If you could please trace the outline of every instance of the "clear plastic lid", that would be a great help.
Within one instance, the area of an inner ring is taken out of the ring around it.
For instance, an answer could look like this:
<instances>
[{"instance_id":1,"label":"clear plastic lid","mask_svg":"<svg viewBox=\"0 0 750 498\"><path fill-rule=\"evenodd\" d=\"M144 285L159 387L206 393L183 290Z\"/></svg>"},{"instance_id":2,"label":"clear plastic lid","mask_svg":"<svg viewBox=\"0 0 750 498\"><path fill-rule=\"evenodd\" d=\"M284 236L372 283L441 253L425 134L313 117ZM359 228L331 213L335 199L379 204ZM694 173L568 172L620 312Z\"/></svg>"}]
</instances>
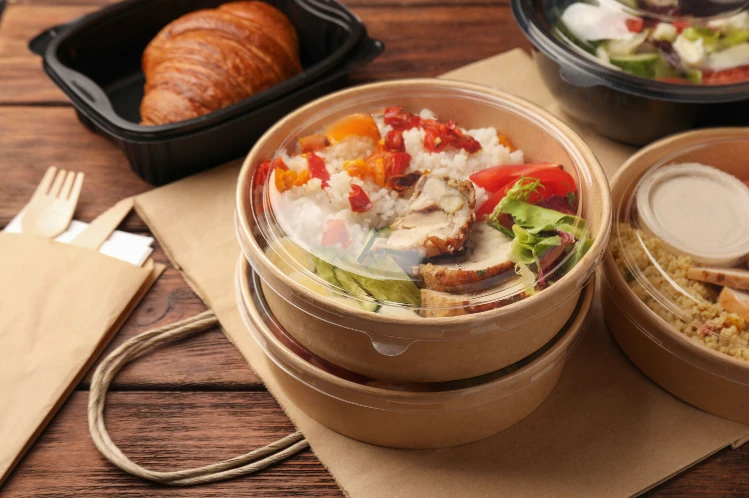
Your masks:
<instances>
[{"instance_id":1,"label":"clear plastic lid","mask_svg":"<svg viewBox=\"0 0 750 498\"><path fill-rule=\"evenodd\" d=\"M481 312L519 301L553 284L576 265L592 245L592 234L583 215L589 177L574 162L556 163L557 157L539 157L538 150L518 151L506 122L495 119L473 119L473 126L465 125L457 115L434 113L429 107L420 105L404 108L362 99L358 104L349 102L339 108L334 107L298 125L280 145L274 156L258 165L251 184L251 209L258 232L255 236L269 260L296 282L319 295L351 307L394 316L434 318Z\"/></svg>"},{"instance_id":2,"label":"clear plastic lid","mask_svg":"<svg viewBox=\"0 0 750 498\"><path fill-rule=\"evenodd\" d=\"M543 379L572 354L582 338L590 320L590 311L595 285L589 285L584 291L571 318L554 338L533 354L514 364L495 372L463 380L431 383L397 382L370 378L347 370L322 359L297 342L276 320L258 288L261 280L250 268L246 260L241 258L236 269L236 297L241 316L249 331L271 361L288 374L309 387L345 402L367 407L392 411L440 411L470 408L513 395Z\"/></svg>"},{"instance_id":3,"label":"clear plastic lid","mask_svg":"<svg viewBox=\"0 0 750 498\"><path fill-rule=\"evenodd\" d=\"M733 139L720 138L689 145L663 157L651 166L645 165L645 174L637 176L616 208L620 221L614 225L610 247L617 269L632 292L654 313L678 332L714 350L742 361L748 362L748 249L749 245L747 129L736 132L744 137ZM633 165L637 167L650 156L645 151ZM631 172L621 171L618 182L629 176Z\"/></svg>"},{"instance_id":4,"label":"clear plastic lid","mask_svg":"<svg viewBox=\"0 0 750 498\"><path fill-rule=\"evenodd\" d=\"M570 48L589 59L614 70L660 82L689 85L731 85L748 81L748 18L747 1L733 0L552 0L544 2L546 21L554 35Z\"/></svg>"}]
</instances>

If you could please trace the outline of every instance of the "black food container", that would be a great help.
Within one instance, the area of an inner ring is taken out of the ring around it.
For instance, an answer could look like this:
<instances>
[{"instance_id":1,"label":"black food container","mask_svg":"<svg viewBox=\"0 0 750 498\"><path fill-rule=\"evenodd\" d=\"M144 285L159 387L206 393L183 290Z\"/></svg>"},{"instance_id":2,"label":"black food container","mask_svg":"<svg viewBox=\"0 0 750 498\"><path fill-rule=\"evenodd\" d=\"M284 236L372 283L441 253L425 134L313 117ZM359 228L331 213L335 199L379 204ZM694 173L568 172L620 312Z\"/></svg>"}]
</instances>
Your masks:
<instances>
[{"instance_id":1,"label":"black food container","mask_svg":"<svg viewBox=\"0 0 750 498\"><path fill-rule=\"evenodd\" d=\"M681 85L643 78L607 67L572 49L556 37L548 21L550 11L573 1L547 0L511 0L513 12L517 22L534 47L534 60L545 83L563 110L577 120L590 125L600 134L618 141L635 145L644 145L674 133L699 127L718 126L746 126L748 122L748 82L729 85Z\"/></svg>"},{"instance_id":2,"label":"black food container","mask_svg":"<svg viewBox=\"0 0 750 498\"><path fill-rule=\"evenodd\" d=\"M140 126L139 106L143 96L144 78L141 68L142 53L152 38L169 22L189 12L218 6L227 0L126 0L92 14L43 32L30 42L30 49L43 57L44 70L72 101L81 122L92 130L105 136L125 153L135 173L151 184L161 185L212 167L245 154L260 135L277 120L304 103L344 86L347 74L377 57L383 51L383 43L368 37L362 21L337 0L269 0L288 17L297 30L303 72L271 88L220 110L187 121L157 126Z\"/></svg>"}]
</instances>

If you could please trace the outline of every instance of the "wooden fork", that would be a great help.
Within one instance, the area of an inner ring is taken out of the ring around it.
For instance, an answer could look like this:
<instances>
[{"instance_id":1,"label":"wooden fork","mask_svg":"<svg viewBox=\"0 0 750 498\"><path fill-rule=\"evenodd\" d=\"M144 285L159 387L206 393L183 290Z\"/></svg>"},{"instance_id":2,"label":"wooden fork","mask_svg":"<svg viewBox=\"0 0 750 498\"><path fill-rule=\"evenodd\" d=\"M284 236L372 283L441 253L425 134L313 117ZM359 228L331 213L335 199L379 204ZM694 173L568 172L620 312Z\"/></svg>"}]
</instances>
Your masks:
<instances>
[{"instance_id":1,"label":"wooden fork","mask_svg":"<svg viewBox=\"0 0 750 498\"><path fill-rule=\"evenodd\" d=\"M49 167L28 204L21 221L21 232L33 234L49 238L53 238L65 231L73 217L81 189L84 177L83 173L69 172L59 170L55 167Z\"/></svg>"}]
</instances>

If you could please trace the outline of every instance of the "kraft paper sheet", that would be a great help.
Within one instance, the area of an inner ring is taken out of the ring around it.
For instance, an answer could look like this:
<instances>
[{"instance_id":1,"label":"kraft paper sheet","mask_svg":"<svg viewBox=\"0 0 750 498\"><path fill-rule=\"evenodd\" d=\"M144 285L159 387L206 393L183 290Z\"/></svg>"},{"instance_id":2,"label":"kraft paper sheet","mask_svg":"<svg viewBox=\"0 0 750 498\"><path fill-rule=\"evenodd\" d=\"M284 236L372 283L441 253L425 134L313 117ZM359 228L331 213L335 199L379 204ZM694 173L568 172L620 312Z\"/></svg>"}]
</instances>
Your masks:
<instances>
[{"instance_id":1,"label":"kraft paper sheet","mask_svg":"<svg viewBox=\"0 0 750 498\"><path fill-rule=\"evenodd\" d=\"M122 324L164 269L162 265L138 267L89 249L78 247L35 236L0 232L0 375L0 486L49 422Z\"/></svg>"},{"instance_id":2,"label":"kraft paper sheet","mask_svg":"<svg viewBox=\"0 0 750 498\"><path fill-rule=\"evenodd\" d=\"M570 358L559 385L539 409L511 429L483 441L459 447L439 450L399 450L373 446L346 438L313 421L292 404L269 374L267 361L244 326L236 308L233 279L239 248L235 240L233 221L234 191L239 163L234 163L150 192L136 199L137 210L195 291L217 315L226 334L265 383L347 495L354 498L409 497L419 496L442 497L532 497L629 496L641 493L726 446L747 440L748 427L700 411L678 400L645 378L616 347L606 329L599 304L595 305L592 323L578 350ZM515 50L449 73L445 77L488 84L524 97L557 112L553 100L542 84L531 61L523 51ZM576 130L589 142L610 176L634 149L610 142L577 125Z\"/></svg>"}]
</instances>

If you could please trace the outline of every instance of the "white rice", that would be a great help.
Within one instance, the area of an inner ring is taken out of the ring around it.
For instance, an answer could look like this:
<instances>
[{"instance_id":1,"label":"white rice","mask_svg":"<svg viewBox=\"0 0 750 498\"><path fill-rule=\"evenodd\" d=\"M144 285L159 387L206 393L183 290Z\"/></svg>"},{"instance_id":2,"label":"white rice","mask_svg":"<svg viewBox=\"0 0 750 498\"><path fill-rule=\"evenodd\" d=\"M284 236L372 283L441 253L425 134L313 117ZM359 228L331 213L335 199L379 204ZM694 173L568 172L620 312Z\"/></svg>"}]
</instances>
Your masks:
<instances>
[{"instance_id":1,"label":"white rice","mask_svg":"<svg viewBox=\"0 0 750 498\"><path fill-rule=\"evenodd\" d=\"M380 187L371 181L349 176L343 167L346 160L365 159L375 151L376 143L370 138L350 137L345 140L316 153L325 161L330 178L328 187L323 190L320 179L312 179L302 186L295 187L281 194L272 188L272 203L276 217L285 233L310 250L321 246L322 229L328 219L341 219L345 221L351 242L348 250L357 253L366 240L366 236L370 228L380 228L390 225L406 210L408 199L399 197L398 192ZM412 157L407 172L430 170L431 174L450 177L459 180L468 180L471 174L489 167L523 163L523 153L519 150L512 152L500 143L495 128L489 127L463 131L478 141L482 148L474 154L451 148L438 153L430 153L424 149L424 130L420 127L403 132L405 150ZM348 198L352 184L357 184L364 189L374 206L366 213L352 212ZM291 157L284 151L280 156L290 169L301 171L307 168L307 160L301 156ZM488 198L485 190L475 185L477 208ZM392 129L383 123L382 117L375 117L382 136ZM421 118L432 119L436 117L430 110L424 109L419 113Z\"/></svg>"}]
</instances>

